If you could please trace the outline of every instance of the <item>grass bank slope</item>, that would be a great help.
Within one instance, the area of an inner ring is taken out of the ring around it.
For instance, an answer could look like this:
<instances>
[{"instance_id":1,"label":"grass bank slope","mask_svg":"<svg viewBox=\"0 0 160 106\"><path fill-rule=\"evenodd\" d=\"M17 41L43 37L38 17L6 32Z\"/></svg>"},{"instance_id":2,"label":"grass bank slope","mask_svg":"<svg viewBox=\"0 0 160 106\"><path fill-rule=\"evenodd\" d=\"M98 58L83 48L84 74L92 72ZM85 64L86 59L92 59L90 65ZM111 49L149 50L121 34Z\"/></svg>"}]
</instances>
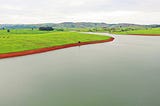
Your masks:
<instances>
[{"instance_id":1,"label":"grass bank slope","mask_svg":"<svg viewBox=\"0 0 160 106\"><path fill-rule=\"evenodd\" d=\"M115 32L115 34L126 34L124 35L134 34L139 35L137 34L144 35L150 35L151 36L152 35L157 36L155 35L160 36L160 28L153 28L151 29L147 29L139 30L127 31L121 32L123 31L119 32Z\"/></svg>"},{"instance_id":2,"label":"grass bank slope","mask_svg":"<svg viewBox=\"0 0 160 106\"><path fill-rule=\"evenodd\" d=\"M0 33L0 54L16 52L24 51L29 50L33 50L43 48L56 46L68 44L76 43L80 41L81 42L97 41L102 40L106 40L112 38L107 36L102 36L89 34L85 34L74 32L50 32L34 30L35 31L29 30L11 30L10 34L3 30L1 30Z\"/></svg>"}]
</instances>

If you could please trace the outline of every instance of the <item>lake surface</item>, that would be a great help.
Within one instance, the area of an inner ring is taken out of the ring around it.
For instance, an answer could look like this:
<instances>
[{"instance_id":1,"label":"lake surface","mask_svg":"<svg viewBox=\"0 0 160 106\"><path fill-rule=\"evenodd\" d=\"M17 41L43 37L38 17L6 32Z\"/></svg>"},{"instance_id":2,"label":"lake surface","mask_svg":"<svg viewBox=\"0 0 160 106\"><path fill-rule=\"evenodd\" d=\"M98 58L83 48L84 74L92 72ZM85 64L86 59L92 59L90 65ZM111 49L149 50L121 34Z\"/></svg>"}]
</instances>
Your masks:
<instances>
[{"instance_id":1,"label":"lake surface","mask_svg":"<svg viewBox=\"0 0 160 106\"><path fill-rule=\"evenodd\" d=\"M160 106L160 37L130 36L125 36L111 35L115 37L115 41L106 43L69 48L61 50L27 56L5 59L0 59L0 106Z\"/></svg>"}]
</instances>

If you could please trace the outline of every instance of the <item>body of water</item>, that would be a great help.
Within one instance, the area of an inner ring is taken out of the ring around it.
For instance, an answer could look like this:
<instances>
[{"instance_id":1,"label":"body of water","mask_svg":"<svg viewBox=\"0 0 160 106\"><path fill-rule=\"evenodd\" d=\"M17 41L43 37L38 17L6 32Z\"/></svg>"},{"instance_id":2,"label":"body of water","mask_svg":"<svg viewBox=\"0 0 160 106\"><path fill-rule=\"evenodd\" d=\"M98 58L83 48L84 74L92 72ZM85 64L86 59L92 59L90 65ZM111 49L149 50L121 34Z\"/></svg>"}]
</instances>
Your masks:
<instances>
[{"instance_id":1,"label":"body of water","mask_svg":"<svg viewBox=\"0 0 160 106\"><path fill-rule=\"evenodd\" d=\"M158 36L151 37L143 36L130 36L110 35L115 37L115 41L107 43L89 45L78 47L74 47L61 50L53 51L39 54L20 57L5 59L0 59L0 106L160 106L160 37ZM104 36L108 34L103 33Z\"/></svg>"}]
</instances>

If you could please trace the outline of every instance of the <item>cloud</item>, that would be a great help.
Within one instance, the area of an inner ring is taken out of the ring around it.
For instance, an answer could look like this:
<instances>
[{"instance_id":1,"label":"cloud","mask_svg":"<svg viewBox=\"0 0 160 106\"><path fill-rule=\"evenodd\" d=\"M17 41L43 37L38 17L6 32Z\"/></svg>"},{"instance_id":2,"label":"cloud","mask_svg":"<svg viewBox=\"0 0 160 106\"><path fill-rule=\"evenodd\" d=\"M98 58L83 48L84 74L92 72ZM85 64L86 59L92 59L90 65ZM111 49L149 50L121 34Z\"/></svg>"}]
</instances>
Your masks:
<instances>
[{"instance_id":1,"label":"cloud","mask_svg":"<svg viewBox=\"0 0 160 106\"><path fill-rule=\"evenodd\" d=\"M160 1L158 0L0 0L0 8L1 18L0 23L34 23L53 22L73 21L77 22L82 21L97 22L116 23L127 22L131 23L150 24L160 24L160 19L159 21L160 15L160 6L159 8Z\"/></svg>"}]
</instances>

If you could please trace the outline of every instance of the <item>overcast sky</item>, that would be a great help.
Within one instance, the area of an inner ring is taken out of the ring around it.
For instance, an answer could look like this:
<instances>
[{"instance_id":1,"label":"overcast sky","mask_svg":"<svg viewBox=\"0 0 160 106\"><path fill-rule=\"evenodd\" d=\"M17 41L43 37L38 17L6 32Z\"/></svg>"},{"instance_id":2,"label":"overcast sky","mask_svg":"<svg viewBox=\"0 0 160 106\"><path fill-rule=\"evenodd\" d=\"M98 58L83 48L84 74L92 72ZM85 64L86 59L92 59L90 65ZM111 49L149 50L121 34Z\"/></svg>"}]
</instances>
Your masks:
<instances>
[{"instance_id":1,"label":"overcast sky","mask_svg":"<svg viewBox=\"0 0 160 106\"><path fill-rule=\"evenodd\" d=\"M116 23L127 23L148 24L160 24L160 0L0 0L0 24L20 24L24 23L28 24L33 23L33 24L38 23L50 23L69 22L95 22Z\"/></svg>"}]
</instances>

